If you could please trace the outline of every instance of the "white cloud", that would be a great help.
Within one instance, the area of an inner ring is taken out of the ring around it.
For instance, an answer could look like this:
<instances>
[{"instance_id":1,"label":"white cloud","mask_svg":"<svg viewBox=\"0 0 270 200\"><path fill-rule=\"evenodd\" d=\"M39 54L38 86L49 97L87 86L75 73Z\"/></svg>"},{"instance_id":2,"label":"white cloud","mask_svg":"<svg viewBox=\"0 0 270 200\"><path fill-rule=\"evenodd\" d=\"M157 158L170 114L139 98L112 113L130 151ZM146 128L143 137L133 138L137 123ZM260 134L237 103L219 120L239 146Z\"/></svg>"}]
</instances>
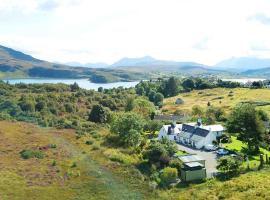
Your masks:
<instances>
[{"instance_id":1,"label":"white cloud","mask_svg":"<svg viewBox=\"0 0 270 200\"><path fill-rule=\"evenodd\" d=\"M0 20L1 24L0 37L0 43L16 48L33 52L36 57L53 61L69 62L69 61L92 62L105 61L111 63L124 56L135 57L149 55L162 59L169 59L201 62L207 64L214 64L220 60L231 57L254 55L264 57L268 54L253 47L263 44L264 49L270 48L269 38L270 26L250 19L254 16L266 16L270 8L270 2L266 0L191 0L187 1L181 0L90 0L0 0Z\"/></svg>"}]
</instances>

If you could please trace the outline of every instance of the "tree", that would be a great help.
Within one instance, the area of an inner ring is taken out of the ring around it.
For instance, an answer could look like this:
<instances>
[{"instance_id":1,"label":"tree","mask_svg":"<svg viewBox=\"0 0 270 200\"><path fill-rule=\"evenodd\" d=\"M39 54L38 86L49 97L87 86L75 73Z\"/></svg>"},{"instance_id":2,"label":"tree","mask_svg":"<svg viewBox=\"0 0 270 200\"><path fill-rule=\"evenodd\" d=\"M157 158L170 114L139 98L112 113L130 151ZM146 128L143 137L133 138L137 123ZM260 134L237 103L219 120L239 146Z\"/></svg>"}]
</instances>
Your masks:
<instances>
[{"instance_id":1,"label":"tree","mask_svg":"<svg viewBox=\"0 0 270 200\"><path fill-rule=\"evenodd\" d=\"M165 95L171 97L177 95L179 91L178 88L178 81L175 77L171 77L168 79L169 80L165 82L164 94L167 94Z\"/></svg>"},{"instance_id":2,"label":"tree","mask_svg":"<svg viewBox=\"0 0 270 200\"><path fill-rule=\"evenodd\" d=\"M149 101L154 102L155 100L156 92L152 90L151 89L148 95Z\"/></svg>"},{"instance_id":3,"label":"tree","mask_svg":"<svg viewBox=\"0 0 270 200\"><path fill-rule=\"evenodd\" d=\"M98 92L102 93L104 91L103 87L99 87L98 90Z\"/></svg>"},{"instance_id":4,"label":"tree","mask_svg":"<svg viewBox=\"0 0 270 200\"><path fill-rule=\"evenodd\" d=\"M250 87L257 89L258 88L262 88L263 86L263 82L261 81L254 81L253 83L252 81L252 86Z\"/></svg>"},{"instance_id":5,"label":"tree","mask_svg":"<svg viewBox=\"0 0 270 200\"><path fill-rule=\"evenodd\" d=\"M166 139L165 139L161 141L152 141L146 149L144 153L143 154L146 159L148 159L149 163L154 164L158 167L160 167L167 166L172 157L175 153L177 151L177 147L175 143Z\"/></svg>"},{"instance_id":6,"label":"tree","mask_svg":"<svg viewBox=\"0 0 270 200\"><path fill-rule=\"evenodd\" d=\"M161 185L165 187L174 182L175 182L178 177L178 170L175 168L169 167L165 167L167 168L164 168L160 176L161 180Z\"/></svg>"},{"instance_id":7,"label":"tree","mask_svg":"<svg viewBox=\"0 0 270 200\"><path fill-rule=\"evenodd\" d=\"M44 101L38 101L35 106L35 110L37 111L41 111L42 110L45 108L46 108L46 102Z\"/></svg>"},{"instance_id":8,"label":"tree","mask_svg":"<svg viewBox=\"0 0 270 200\"><path fill-rule=\"evenodd\" d=\"M163 102L164 98L163 94L159 93L156 93L154 99L154 104L157 106L161 106Z\"/></svg>"},{"instance_id":9,"label":"tree","mask_svg":"<svg viewBox=\"0 0 270 200\"><path fill-rule=\"evenodd\" d=\"M102 105L94 105L89 115L89 121L95 122L98 123L103 123L107 122L108 118L108 113Z\"/></svg>"},{"instance_id":10,"label":"tree","mask_svg":"<svg viewBox=\"0 0 270 200\"><path fill-rule=\"evenodd\" d=\"M111 124L111 132L118 135L121 141L128 146L137 146L140 142L142 138L142 133L145 122L143 118L139 115L135 113L131 112L126 112L128 113L122 113L115 116L114 117Z\"/></svg>"},{"instance_id":11,"label":"tree","mask_svg":"<svg viewBox=\"0 0 270 200\"><path fill-rule=\"evenodd\" d=\"M255 152L255 153L259 152L259 145L260 143L263 139L265 131L262 121L259 116L257 111L256 110L254 105L247 103L241 103L234 108L229 117L227 123L227 128L228 132L235 133L239 133L238 137L244 142L248 145L248 148L250 152Z\"/></svg>"},{"instance_id":12,"label":"tree","mask_svg":"<svg viewBox=\"0 0 270 200\"><path fill-rule=\"evenodd\" d=\"M75 81L74 84L70 85L71 91L74 92L80 89L79 85L78 85Z\"/></svg>"},{"instance_id":13,"label":"tree","mask_svg":"<svg viewBox=\"0 0 270 200\"><path fill-rule=\"evenodd\" d=\"M141 143L142 139L142 136L140 132L136 130L132 129L130 130L129 130L123 139L123 140L125 143L126 144L129 146L133 147L137 146Z\"/></svg>"},{"instance_id":14,"label":"tree","mask_svg":"<svg viewBox=\"0 0 270 200\"><path fill-rule=\"evenodd\" d=\"M125 107L125 111L132 111L134 108L134 98L130 97L128 98L127 99L126 106Z\"/></svg>"},{"instance_id":15,"label":"tree","mask_svg":"<svg viewBox=\"0 0 270 200\"><path fill-rule=\"evenodd\" d=\"M166 166L169 163L170 159L168 152L163 144L162 144L158 141L152 141L150 144L143 153L144 158L148 159L148 161L150 164L154 164L158 167Z\"/></svg>"},{"instance_id":16,"label":"tree","mask_svg":"<svg viewBox=\"0 0 270 200\"><path fill-rule=\"evenodd\" d=\"M149 118L152 113L155 112L155 107L153 103L142 97L141 97L134 99L134 107L132 111L133 111L145 117L145 118Z\"/></svg>"},{"instance_id":17,"label":"tree","mask_svg":"<svg viewBox=\"0 0 270 200\"><path fill-rule=\"evenodd\" d=\"M35 110L35 102L31 100L23 99L25 100L22 100L19 104L20 107L22 111L29 112L34 112Z\"/></svg>"},{"instance_id":18,"label":"tree","mask_svg":"<svg viewBox=\"0 0 270 200\"><path fill-rule=\"evenodd\" d=\"M221 172L226 175L233 175L237 174L241 165L241 159L237 159L233 157L229 156L224 156L219 159L218 158L218 162L217 169Z\"/></svg>"},{"instance_id":19,"label":"tree","mask_svg":"<svg viewBox=\"0 0 270 200\"><path fill-rule=\"evenodd\" d=\"M185 79L182 83L182 85L185 90L186 91L190 91L194 89L195 85L194 81L191 79Z\"/></svg>"},{"instance_id":20,"label":"tree","mask_svg":"<svg viewBox=\"0 0 270 200\"><path fill-rule=\"evenodd\" d=\"M144 131L148 131L154 134L155 132L160 130L162 128L163 124L161 121L155 120L148 120L144 127Z\"/></svg>"},{"instance_id":21,"label":"tree","mask_svg":"<svg viewBox=\"0 0 270 200\"><path fill-rule=\"evenodd\" d=\"M268 115L265 111L261 110L258 110L258 113L259 117L261 120L267 122L265 121L269 121L269 119Z\"/></svg>"},{"instance_id":22,"label":"tree","mask_svg":"<svg viewBox=\"0 0 270 200\"><path fill-rule=\"evenodd\" d=\"M177 151L177 147L176 143L166 138L164 138L161 140L161 144L163 144L165 148L169 155L169 156L173 156Z\"/></svg>"}]
</instances>

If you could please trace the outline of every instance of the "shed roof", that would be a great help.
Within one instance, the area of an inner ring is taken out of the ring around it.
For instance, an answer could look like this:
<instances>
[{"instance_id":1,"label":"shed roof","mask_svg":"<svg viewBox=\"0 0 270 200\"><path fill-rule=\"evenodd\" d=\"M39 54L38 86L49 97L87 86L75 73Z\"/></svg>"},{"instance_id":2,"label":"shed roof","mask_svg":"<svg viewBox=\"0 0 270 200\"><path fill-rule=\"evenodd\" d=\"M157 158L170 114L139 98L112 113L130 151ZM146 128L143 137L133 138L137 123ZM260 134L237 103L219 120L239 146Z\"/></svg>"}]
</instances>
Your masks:
<instances>
[{"instance_id":1,"label":"shed roof","mask_svg":"<svg viewBox=\"0 0 270 200\"><path fill-rule=\"evenodd\" d=\"M188 162L190 163L185 163L186 166L190 168L200 167L204 167L201 163L197 162Z\"/></svg>"},{"instance_id":2,"label":"shed roof","mask_svg":"<svg viewBox=\"0 0 270 200\"><path fill-rule=\"evenodd\" d=\"M202 161L206 160L201 157L197 155L183 155L185 156L180 156L178 157L182 162L187 163L192 162Z\"/></svg>"}]
</instances>

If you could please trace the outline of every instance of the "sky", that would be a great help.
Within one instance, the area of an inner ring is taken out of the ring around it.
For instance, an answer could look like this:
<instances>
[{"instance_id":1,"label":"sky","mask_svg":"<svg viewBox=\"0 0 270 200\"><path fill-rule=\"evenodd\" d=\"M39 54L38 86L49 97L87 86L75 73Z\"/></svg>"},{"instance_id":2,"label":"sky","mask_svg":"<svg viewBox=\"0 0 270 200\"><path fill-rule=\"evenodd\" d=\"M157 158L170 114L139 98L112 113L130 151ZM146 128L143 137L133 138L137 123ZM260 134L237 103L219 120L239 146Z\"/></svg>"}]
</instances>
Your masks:
<instances>
[{"instance_id":1,"label":"sky","mask_svg":"<svg viewBox=\"0 0 270 200\"><path fill-rule=\"evenodd\" d=\"M209 65L213 65L224 59L248 56L266 58L270 58L270 0L0 0L0 44L22 51L37 58L55 62L78 62L85 63L106 62L110 64L124 57L136 57L151 56L159 59L181 61L193 61Z\"/></svg>"}]
</instances>

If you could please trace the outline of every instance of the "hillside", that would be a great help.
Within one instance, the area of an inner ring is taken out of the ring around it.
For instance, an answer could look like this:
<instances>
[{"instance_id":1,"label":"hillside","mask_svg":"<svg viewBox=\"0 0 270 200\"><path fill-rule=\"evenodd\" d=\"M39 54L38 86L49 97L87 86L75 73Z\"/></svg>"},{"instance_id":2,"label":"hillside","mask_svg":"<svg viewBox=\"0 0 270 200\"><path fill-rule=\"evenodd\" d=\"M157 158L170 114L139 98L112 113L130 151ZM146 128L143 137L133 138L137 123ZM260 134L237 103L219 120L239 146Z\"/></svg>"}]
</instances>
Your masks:
<instances>
[{"instance_id":1,"label":"hillside","mask_svg":"<svg viewBox=\"0 0 270 200\"><path fill-rule=\"evenodd\" d=\"M208 101L214 106L221 107L228 113L237 103L248 101L254 102L256 104L261 104L259 108L264 110L270 115L270 89L256 89L256 90L245 88L228 89L222 88L214 88L216 89L199 90L181 94L175 97L165 99L163 108L162 108L165 112L172 113L177 112L190 114L193 106L198 105L206 109ZM181 98L184 102L184 103L180 105L176 105L175 102L177 98Z\"/></svg>"},{"instance_id":2,"label":"hillside","mask_svg":"<svg viewBox=\"0 0 270 200\"><path fill-rule=\"evenodd\" d=\"M110 161L106 160L102 153L106 149L95 150L90 146L85 144L86 138L76 139L76 134L71 130L60 130L39 128L32 124L17 122L0 121L0 139L7 142L0 144L1 157L0 162L0 196L4 199L38 199L42 200L49 199L65 200L70 199L86 200L91 199L115 199L119 200L124 199L179 199L183 200L188 199L208 200L217 199L255 199L266 199L269 195L269 169L258 172L251 172L232 179L227 181L209 180L204 183L187 185L181 185L176 188L168 190L157 190L151 193L148 189L148 185L135 175L136 173L131 166L126 167ZM41 159L34 158L26 159L20 158L20 152L26 149L41 149L45 157ZM51 143L56 147L49 147Z\"/></svg>"},{"instance_id":3,"label":"hillside","mask_svg":"<svg viewBox=\"0 0 270 200\"><path fill-rule=\"evenodd\" d=\"M232 179L227 181L210 180L205 183L199 184L193 184L175 189L170 190L165 192L165 191L161 192L160 198L165 199L190 200L190 199L199 200L218 200L222 199L231 200L262 200L269 199L270 192L269 191L269 187L270 181L268 177L270 172L270 170L266 169L259 172L251 172Z\"/></svg>"},{"instance_id":4,"label":"hillside","mask_svg":"<svg viewBox=\"0 0 270 200\"><path fill-rule=\"evenodd\" d=\"M89 78L93 82L100 82L104 83L108 82L125 81L144 79L146 77L141 73L137 73L127 72L122 70L116 69L103 69L95 68L77 67L73 67L65 65L53 63L37 59L31 56L4 46L0 46L0 78L20 78L33 77L37 78L41 77L46 78Z\"/></svg>"},{"instance_id":5,"label":"hillside","mask_svg":"<svg viewBox=\"0 0 270 200\"><path fill-rule=\"evenodd\" d=\"M270 74L270 67L265 68L257 69L248 70L244 72L240 73L245 76L256 77L261 77L268 78Z\"/></svg>"},{"instance_id":6,"label":"hillside","mask_svg":"<svg viewBox=\"0 0 270 200\"><path fill-rule=\"evenodd\" d=\"M117 166L102 157L102 150L92 150L91 146L85 144L86 138L76 139L75 131L69 130L43 129L30 124L16 122L0 121L0 139L5 142L0 143L0 195L1 199L30 199L55 199L59 200L76 199L84 200L93 199L144 199L147 192L144 188L148 188L139 179L134 176L134 171L121 166ZM21 151L30 149L35 150L39 149L45 156L41 159L36 158L24 159L19 155ZM133 180L129 179L133 172ZM53 144L55 146L49 147Z\"/></svg>"}]
</instances>

